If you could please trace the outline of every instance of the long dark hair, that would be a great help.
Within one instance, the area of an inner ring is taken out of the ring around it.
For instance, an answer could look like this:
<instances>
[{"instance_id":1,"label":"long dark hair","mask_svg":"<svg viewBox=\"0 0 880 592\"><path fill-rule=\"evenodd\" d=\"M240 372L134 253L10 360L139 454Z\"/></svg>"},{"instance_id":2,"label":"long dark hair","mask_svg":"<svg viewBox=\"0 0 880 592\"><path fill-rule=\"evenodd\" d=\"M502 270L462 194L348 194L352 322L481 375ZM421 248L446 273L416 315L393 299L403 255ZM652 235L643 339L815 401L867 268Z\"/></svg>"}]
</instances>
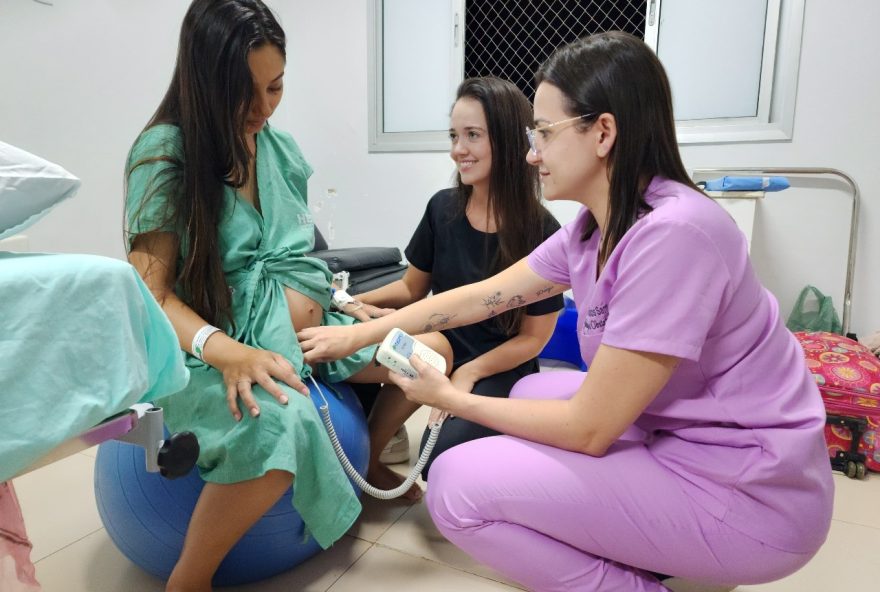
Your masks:
<instances>
[{"instance_id":1,"label":"long dark hair","mask_svg":"<svg viewBox=\"0 0 880 592\"><path fill-rule=\"evenodd\" d=\"M230 291L223 272L218 239L225 186L242 187L248 182L248 162L252 156L245 142L245 123L253 92L253 83L248 62L249 51L271 43L285 56L285 35L272 13L260 0L195 0L189 7L182 24L176 65L171 83L160 105L145 129L160 124L173 124L180 129L182 140L182 161L168 155L135 162L128 172L140 165L158 161L171 162L143 202L161 191L172 197L165 217L180 233L183 262L177 271L177 281L188 304L207 321L221 327L233 324Z\"/></svg>"},{"instance_id":2,"label":"long dark hair","mask_svg":"<svg viewBox=\"0 0 880 592\"><path fill-rule=\"evenodd\" d=\"M456 100L464 98L476 100L481 104L487 123L487 131L490 143L492 164L489 182L488 208L492 213L497 232L498 248L486 273L492 274L501 271L525 256L542 242L545 218L550 215L541 203L537 170L526 162L525 155L529 147L525 132L532 119L531 105L519 88L511 82L494 77L478 77L464 80L457 89ZM509 335L518 332L525 309L517 308L496 317L498 323ZM456 175L456 185L459 198L459 214L464 214L474 187L462 183L460 174Z\"/></svg>"},{"instance_id":3,"label":"long dark hair","mask_svg":"<svg viewBox=\"0 0 880 592\"><path fill-rule=\"evenodd\" d=\"M609 155L610 195L605 231L600 250L599 263L605 263L622 237L642 215L652 209L644 199L645 190L653 177L658 175L698 190L688 175L682 162L677 145L670 87L664 70L658 58L642 40L623 32L606 32L581 39L557 50L540 68L536 75L537 84L545 82L557 87L567 99L566 111L573 116L594 114L579 125L583 129L589 127L601 113L610 113L616 118L617 138ZM588 239L599 226L592 215L587 221L582 236L583 241Z\"/></svg>"}]
</instances>

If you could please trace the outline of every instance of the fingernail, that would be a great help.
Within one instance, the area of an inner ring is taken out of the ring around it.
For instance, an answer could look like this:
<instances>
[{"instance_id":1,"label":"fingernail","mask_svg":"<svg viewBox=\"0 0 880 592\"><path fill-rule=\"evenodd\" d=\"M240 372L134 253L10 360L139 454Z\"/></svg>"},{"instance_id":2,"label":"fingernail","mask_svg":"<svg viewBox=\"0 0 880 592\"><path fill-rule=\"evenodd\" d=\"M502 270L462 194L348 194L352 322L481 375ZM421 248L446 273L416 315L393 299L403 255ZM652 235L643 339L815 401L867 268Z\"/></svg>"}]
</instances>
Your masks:
<instances>
[{"instance_id":1,"label":"fingernail","mask_svg":"<svg viewBox=\"0 0 880 592\"><path fill-rule=\"evenodd\" d=\"M304 395L308 396L310 393L309 389L305 387L298 392L300 392Z\"/></svg>"},{"instance_id":2,"label":"fingernail","mask_svg":"<svg viewBox=\"0 0 880 592\"><path fill-rule=\"evenodd\" d=\"M287 396L283 396L279 399L282 404L287 404L288 402L288 398Z\"/></svg>"},{"instance_id":3,"label":"fingernail","mask_svg":"<svg viewBox=\"0 0 880 592\"><path fill-rule=\"evenodd\" d=\"M257 408L251 408L250 411L251 416L254 417L258 417L260 413L260 410Z\"/></svg>"}]
</instances>

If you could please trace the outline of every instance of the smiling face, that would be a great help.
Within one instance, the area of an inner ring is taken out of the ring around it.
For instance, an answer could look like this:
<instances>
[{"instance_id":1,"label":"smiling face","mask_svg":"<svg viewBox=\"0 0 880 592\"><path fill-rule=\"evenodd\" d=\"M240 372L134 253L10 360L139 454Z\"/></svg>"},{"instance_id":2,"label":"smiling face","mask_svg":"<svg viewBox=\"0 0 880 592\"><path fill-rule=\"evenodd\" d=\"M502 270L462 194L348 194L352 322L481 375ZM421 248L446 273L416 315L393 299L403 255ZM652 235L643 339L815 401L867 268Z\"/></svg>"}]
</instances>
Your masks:
<instances>
[{"instance_id":1,"label":"smiling face","mask_svg":"<svg viewBox=\"0 0 880 592\"><path fill-rule=\"evenodd\" d=\"M456 164L463 184L474 186L489 186L492 163L492 152L485 113L479 101L468 97L463 97L454 104L451 115L449 133L451 143L450 156Z\"/></svg>"},{"instance_id":2,"label":"smiling face","mask_svg":"<svg viewBox=\"0 0 880 592\"><path fill-rule=\"evenodd\" d=\"M247 114L245 124L245 133L252 134L259 132L277 107L283 94L283 77L285 65L285 59L280 50L274 44L268 43L248 51L248 62L253 83L253 96Z\"/></svg>"},{"instance_id":3,"label":"smiling face","mask_svg":"<svg viewBox=\"0 0 880 592\"><path fill-rule=\"evenodd\" d=\"M544 197L549 200L566 199L586 203L604 197L607 201L608 183L608 155L614 143L616 129L610 130L608 126L613 124L613 116L607 113L599 116L595 121L581 120L566 121L578 115L566 111L566 96L554 85L544 82L537 89L534 102L535 136L536 154L529 150L527 157L528 162L538 167Z\"/></svg>"}]
</instances>

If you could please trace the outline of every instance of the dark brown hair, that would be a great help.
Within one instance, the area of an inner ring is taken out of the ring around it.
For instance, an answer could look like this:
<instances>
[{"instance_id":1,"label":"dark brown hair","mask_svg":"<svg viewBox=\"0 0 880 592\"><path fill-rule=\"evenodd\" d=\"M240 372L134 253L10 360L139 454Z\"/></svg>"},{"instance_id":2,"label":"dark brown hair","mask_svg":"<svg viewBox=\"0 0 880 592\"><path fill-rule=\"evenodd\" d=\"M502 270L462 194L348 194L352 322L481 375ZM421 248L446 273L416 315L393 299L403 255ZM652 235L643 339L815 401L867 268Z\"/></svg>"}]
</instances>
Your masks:
<instances>
[{"instance_id":1,"label":"dark brown hair","mask_svg":"<svg viewBox=\"0 0 880 592\"><path fill-rule=\"evenodd\" d=\"M610 195L605 235L602 239L599 261L605 263L623 236L642 215L652 209L644 199L645 191L653 176L661 176L698 190L688 175L681 159L677 145L670 87L664 69L655 54L642 40L623 32L606 32L581 39L557 50L540 68L536 75L536 84L547 83L558 88L566 98L566 111L573 116L592 114L579 127L586 130L601 113L610 113L616 118L617 138L609 155ZM598 227L595 218L589 216L581 237L586 241Z\"/></svg>"},{"instance_id":2,"label":"dark brown hair","mask_svg":"<svg viewBox=\"0 0 880 592\"><path fill-rule=\"evenodd\" d=\"M456 100L466 98L478 101L481 105L486 119L491 150L492 165L490 174L488 208L492 213L497 231L498 247L487 274L497 273L524 257L542 242L545 221L551 214L541 205L537 169L526 162L525 156L529 147L524 129L532 122L532 110L529 101L518 87L511 82L494 77L465 79L458 87ZM525 309L517 308L496 317L498 324L509 334L515 334L519 329ZM463 214L474 187L462 184L461 175L456 175L456 182L459 198L459 213Z\"/></svg>"},{"instance_id":3,"label":"dark brown hair","mask_svg":"<svg viewBox=\"0 0 880 592\"><path fill-rule=\"evenodd\" d=\"M254 91L247 53L266 44L274 45L285 56L285 35L272 13L260 0L195 0L188 9L181 28L177 60L171 83L160 105L145 129L161 124L172 124L179 128L182 140L182 161L171 155L147 159L134 163L128 173L138 166L159 161L170 163L151 186L143 203L160 193L170 196L165 219L180 233L182 262L176 278L187 304L208 322L221 327L232 325L231 294L223 272L218 239L225 186L241 187L248 182L248 162L252 156L245 142L245 122Z\"/></svg>"}]
</instances>

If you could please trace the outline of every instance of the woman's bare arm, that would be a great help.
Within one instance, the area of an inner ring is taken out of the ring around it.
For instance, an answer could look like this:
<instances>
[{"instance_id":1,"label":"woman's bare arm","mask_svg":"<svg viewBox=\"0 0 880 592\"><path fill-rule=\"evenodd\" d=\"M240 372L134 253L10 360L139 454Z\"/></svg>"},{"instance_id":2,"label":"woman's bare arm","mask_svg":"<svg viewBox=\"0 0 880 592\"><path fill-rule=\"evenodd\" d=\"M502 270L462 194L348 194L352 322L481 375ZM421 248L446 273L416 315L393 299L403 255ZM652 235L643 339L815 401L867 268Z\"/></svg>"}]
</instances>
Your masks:
<instances>
[{"instance_id":1,"label":"woman's bare arm","mask_svg":"<svg viewBox=\"0 0 880 592\"><path fill-rule=\"evenodd\" d=\"M221 331L210 336L203 349L202 360L221 371L227 390L227 405L237 421L242 417L237 403L239 397L254 417L260 414L259 406L253 396L252 385L257 383L283 404L287 402L287 397L274 380L280 380L307 396L308 390L287 360L277 353L251 348L234 340ZM167 232L152 232L136 236L129 254L129 261L135 268L169 319L177 334L181 349L191 353L192 340L197 331L208 323L180 299L174 291L175 269L179 246L178 238L175 234Z\"/></svg>"}]
</instances>

